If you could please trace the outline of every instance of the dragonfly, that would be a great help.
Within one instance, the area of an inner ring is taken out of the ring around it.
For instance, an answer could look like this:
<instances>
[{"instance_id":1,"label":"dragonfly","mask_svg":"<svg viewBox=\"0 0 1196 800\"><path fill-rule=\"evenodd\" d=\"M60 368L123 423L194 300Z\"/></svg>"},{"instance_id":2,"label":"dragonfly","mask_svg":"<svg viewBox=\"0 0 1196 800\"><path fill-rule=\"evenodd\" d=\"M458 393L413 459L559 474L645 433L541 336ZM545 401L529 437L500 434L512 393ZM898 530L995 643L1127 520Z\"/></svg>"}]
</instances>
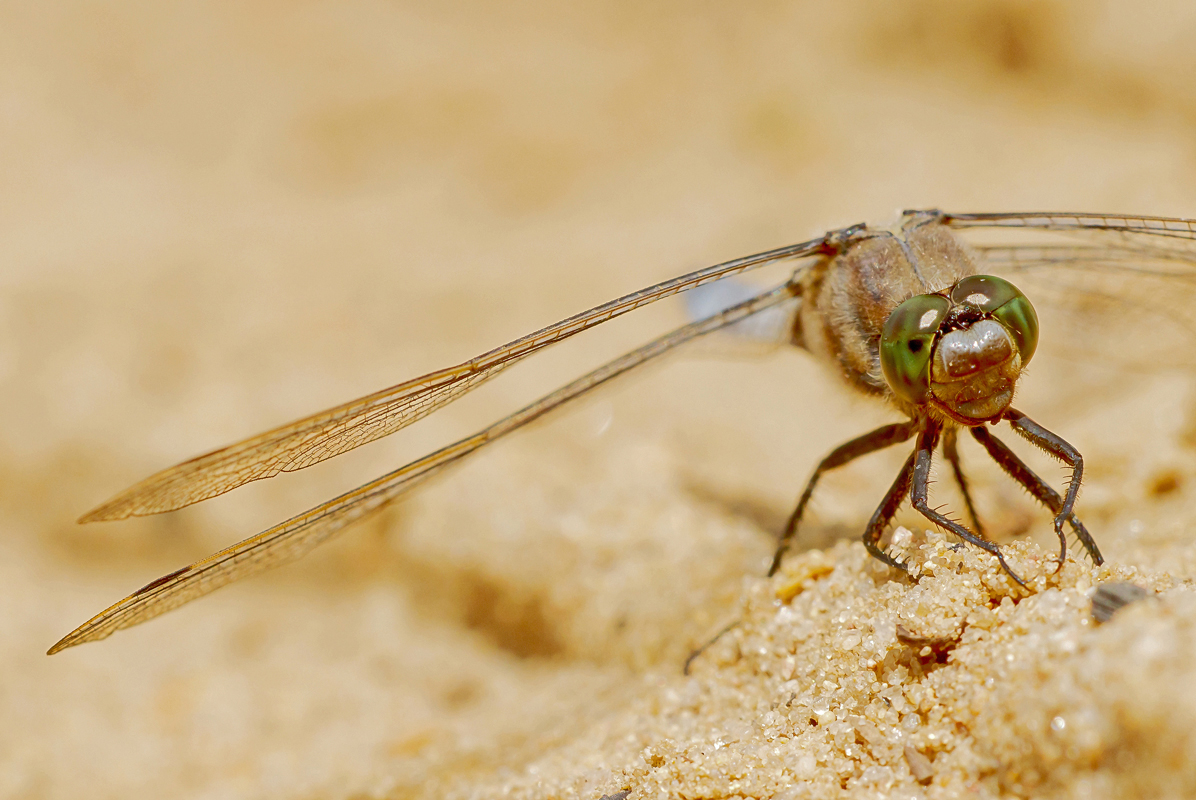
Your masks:
<instances>
[{"instance_id":1,"label":"dragonfly","mask_svg":"<svg viewBox=\"0 0 1196 800\"><path fill-rule=\"evenodd\" d=\"M616 358L477 432L188 566L158 578L88 620L51 647L49 655L151 619L241 578L295 560L451 465L613 379L702 336L783 312L785 341L823 361L852 389L888 403L903 418L838 446L816 466L778 538L768 575L778 572L822 475L865 455L912 440L914 447L864 529L863 544L872 556L900 572L909 566L882 548L882 538L906 499L930 522L991 555L1015 582L1025 584L981 525L958 455L958 436L966 431L1004 472L1051 512L1062 565L1072 535L1097 566L1104 561L1097 544L1075 511L1085 463L1075 447L1013 406L1014 393L1038 347L1040 321L1033 300L1073 311L1076 328L1062 328L1069 338L1146 336L1138 351L1159 362L1180 366L1195 353L1196 309L1177 288L1196 282L1196 219L1055 212L961 213L906 211L891 225L854 224L813 239L706 267L604 303L465 361L300 419L158 472L81 517L83 523L170 512L256 481L305 468L400 430L549 346L660 300L779 262L797 263L784 281L701 317ZM1041 478L989 429L1000 424L1072 470L1060 491ZM970 526L942 514L928 502L932 461L940 449L961 491ZM1105 311L1131 309L1130 323L1117 328Z\"/></svg>"}]
</instances>

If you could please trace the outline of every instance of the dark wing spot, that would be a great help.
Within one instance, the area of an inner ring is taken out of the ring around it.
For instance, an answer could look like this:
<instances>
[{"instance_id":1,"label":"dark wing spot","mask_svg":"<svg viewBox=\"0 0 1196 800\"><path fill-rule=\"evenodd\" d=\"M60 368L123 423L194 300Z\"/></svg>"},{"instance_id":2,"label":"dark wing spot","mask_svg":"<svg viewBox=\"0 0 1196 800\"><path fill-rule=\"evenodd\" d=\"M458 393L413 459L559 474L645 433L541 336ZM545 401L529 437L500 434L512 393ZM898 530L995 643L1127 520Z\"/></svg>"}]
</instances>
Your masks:
<instances>
[{"instance_id":1,"label":"dark wing spot","mask_svg":"<svg viewBox=\"0 0 1196 800\"><path fill-rule=\"evenodd\" d=\"M166 583L190 570L190 566L187 566L170 573L151 582L134 593L134 596L140 595L150 591Z\"/></svg>"}]
</instances>

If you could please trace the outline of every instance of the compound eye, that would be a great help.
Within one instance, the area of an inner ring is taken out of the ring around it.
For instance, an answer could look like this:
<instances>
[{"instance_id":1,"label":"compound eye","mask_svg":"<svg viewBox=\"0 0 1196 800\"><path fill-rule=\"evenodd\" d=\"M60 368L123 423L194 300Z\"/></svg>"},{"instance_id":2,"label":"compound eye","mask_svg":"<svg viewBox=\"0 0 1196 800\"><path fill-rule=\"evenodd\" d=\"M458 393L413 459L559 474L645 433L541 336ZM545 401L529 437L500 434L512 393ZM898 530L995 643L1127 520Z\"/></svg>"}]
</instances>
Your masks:
<instances>
[{"instance_id":1,"label":"compound eye","mask_svg":"<svg viewBox=\"0 0 1196 800\"><path fill-rule=\"evenodd\" d=\"M1039 322L1032 304L1018 288L1002 278L986 275L974 275L961 280L951 291L951 300L956 303L968 303L989 314L1008 329L1016 342L1023 366L1029 362L1037 347L1039 332Z\"/></svg>"},{"instance_id":2,"label":"compound eye","mask_svg":"<svg viewBox=\"0 0 1196 800\"><path fill-rule=\"evenodd\" d=\"M882 371L889 386L896 395L914 404L922 404L928 400L930 393L930 366L935 336L950 307L950 300L940 295L918 295L903 302L890 314L882 330L880 352Z\"/></svg>"}]
</instances>

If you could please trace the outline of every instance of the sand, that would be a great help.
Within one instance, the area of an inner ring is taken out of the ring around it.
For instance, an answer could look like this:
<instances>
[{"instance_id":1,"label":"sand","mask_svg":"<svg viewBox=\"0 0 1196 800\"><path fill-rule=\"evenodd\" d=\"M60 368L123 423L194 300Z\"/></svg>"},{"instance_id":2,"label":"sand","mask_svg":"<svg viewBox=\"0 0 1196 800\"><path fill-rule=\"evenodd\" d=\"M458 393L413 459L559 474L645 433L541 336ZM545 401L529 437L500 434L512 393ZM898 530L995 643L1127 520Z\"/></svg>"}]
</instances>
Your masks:
<instances>
[{"instance_id":1,"label":"sand","mask_svg":"<svg viewBox=\"0 0 1196 800\"><path fill-rule=\"evenodd\" d=\"M855 544L795 558L780 581L758 585L744 598L738 624L695 660L692 677L658 677L637 701L525 766L524 775L465 789L450 784L449 796L582 797L630 791L629 797L1064 797L1191 796L1196 778L1187 757L1193 751L1191 696L1177 690L1192 652L1192 594L1167 577L1125 568L1092 569L1070 563L1060 571L1034 547L1011 546L1014 562L1035 572L1029 592L1016 587L991 560L953 549L940 535L916 544L910 531L899 529L897 539L916 546L917 583L894 581L888 571L875 567ZM1100 626L1092 617L1092 586L1120 581L1148 589L1147 596Z\"/></svg>"},{"instance_id":2,"label":"sand","mask_svg":"<svg viewBox=\"0 0 1196 800\"><path fill-rule=\"evenodd\" d=\"M45 649L85 618L143 584L453 440L685 319L681 302L665 302L561 346L385 442L163 517L77 527L77 516L150 472L260 430L476 354L577 311L688 270L909 208L1106 210L1196 217L1194 13L1187 3L921 2L901 3L605 3L9 4L0 22L0 593L8 622L0 627L0 797L546 798L923 797L1182 797L1196 795L1193 604L1196 405L1184 371L1108 369L1068 331L1048 328L1017 404L1084 452L1087 469L1079 510L1109 560L1103 569L1073 559L1056 572L1049 518L965 442L962 450L985 521L1030 582L1022 591L977 550L956 551L906 508L897 537L922 576L916 583L868 559L857 537L904 455L885 452L826 478L799 543L776 578L763 579L774 537L813 466L834 445L893 419L891 411L851 397L803 353L705 341L484 452L294 565L230 588L142 626L47 659ZM1096 586L1136 583L1147 595L1100 624L1091 615ZM688 654L731 623L732 627L681 673ZM943 479L935 497L958 513L959 498ZM1025 454L1047 479L1062 482L1062 469Z\"/></svg>"}]
</instances>

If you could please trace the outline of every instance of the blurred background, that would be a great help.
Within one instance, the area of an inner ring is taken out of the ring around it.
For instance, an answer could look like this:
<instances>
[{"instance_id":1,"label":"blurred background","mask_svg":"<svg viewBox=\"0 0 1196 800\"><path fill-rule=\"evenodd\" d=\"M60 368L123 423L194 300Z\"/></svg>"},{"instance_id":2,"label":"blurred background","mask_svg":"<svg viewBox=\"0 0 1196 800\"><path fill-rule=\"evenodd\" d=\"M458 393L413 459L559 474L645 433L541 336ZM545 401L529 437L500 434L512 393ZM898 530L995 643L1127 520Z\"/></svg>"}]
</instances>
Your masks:
<instances>
[{"instance_id":1,"label":"blurred background","mask_svg":"<svg viewBox=\"0 0 1196 800\"><path fill-rule=\"evenodd\" d=\"M162 517L77 527L78 515L155 470L291 419L469 357L584 308L698 267L918 206L964 211L1063 209L1196 216L1196 5L1170 0L1131 3L1031 0L871 2L351 2L293 3L6 3L0 6L0 409L0 675L0 797L452 796L504 773L638 691L644 673L675 672L688 649L726 618L744 581L761 573L775 533L817 458L837 443L891 418L886 410L849 399L820 368L797 352L738 358L705 344L618 384L452 472L299 563L109 639L47 658L43 652L70 629L139 586L465 434L685 318L682 304L670 301L560 346L397 436L331 462ZM1080 446L1091 466L1082 510L1109 557L1186 570L1196 562L1183 540L1193 430L1186 391L1165 381L1102 407L1078 400L1040 371L1022 406ZM870 461L827 481L811 531L814 542L858 534L901 455ZM981 470L980 501L1008 531L1050 531L1019 490Z\"/></svg>"}]
</instances>

